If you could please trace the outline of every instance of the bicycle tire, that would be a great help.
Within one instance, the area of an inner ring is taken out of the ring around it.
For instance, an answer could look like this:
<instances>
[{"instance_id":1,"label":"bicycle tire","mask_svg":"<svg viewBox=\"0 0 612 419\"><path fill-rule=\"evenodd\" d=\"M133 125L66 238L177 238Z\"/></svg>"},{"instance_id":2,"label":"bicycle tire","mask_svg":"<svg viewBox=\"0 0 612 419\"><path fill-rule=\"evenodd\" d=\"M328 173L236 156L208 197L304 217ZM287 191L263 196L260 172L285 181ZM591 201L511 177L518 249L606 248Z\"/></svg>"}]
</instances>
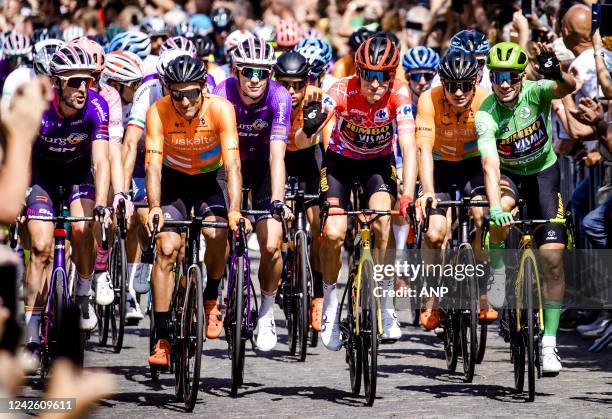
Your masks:
<instances>
[{"instance_id":1,"label":"bicycle tire","mask_svg":"<svg viewBox=\"0 0 612 419\"><path fill-rule=\"evenodd\" d=\"M112 304L111 313L112 321L111 319L112 331L112 336L113 352L120 353L122 347L125 329L126 303L126 296L127 288L126 284L127 278L127 257L125 241L120 234L116 234L115 241L111 253L111 282L115 295Z\"/></svg>"},{"instance_id":2,"label":"bicycle tire","mask_svg":"<svg viewBox=\"0 0 612 419\"><path fill-rule=\"evenodd\" d=\"M184 387L182 365L182 341L179 340L182 333L183 308L186 297L187 277L188 272L184 271L182 262L177 262L176 278L179 280L175 284L175 291L171 305L170 312L169 331L171 347L171 358L169 367L170 373L174 373L175 381L175 396L177 401L184 402Z\"/></svg>"},{"instance_id":3,"label":"bicycle tire","mask_svg":"<svg viewBox=\"0 0 612 419\"><path fill-rule=\"evenodd\" d=\"M523 281L524 291L526 318L526 328L527 328L525 336L526 340L528 387L528 401L533 402L535 399L535 362L536 358L534 351L538 350L535 344L534 337L534 314L535 312L533 298L533 287L536 282L534 277L536 268L533 264L533 259L527 257Z\"/></svg>"},{"instance_id":4,"label":"bicycle tire","mask_svg":"<svg viewBox=\"0 0 612 419\"><path fill-rule=\"evenodd\" d=\"M297 338L296 345L298 361L304 362L307 355L308 339L309 325L310 327L309 314L308 269L308 249L305 236L302 234L297 236L296 245L296 257L295 272L293 276L295 280L293 288L295 295L293 298L294 304L293 304L296 315L296 320Z\"/></svg>"},{"instance_id":5,"label":"bicycle tire","mask_svg":"<svg viewBox=\"0 0 612 419\"><path fill-rule=\"evenodd\" d=\"M97 324L98 332L98 339L100 346L105 347L108 342L109 327L110 317L110 310L108 306L103 306L97 305L98 319L98 326Z\"/></svg>"},{"instance_id":6,"label":"bicycle tire","mask_svg":"<svg viewBox=\"0 0 612 419\"><path fill-rule=\"evenodd\" d=\"M361 345L360 337L356 335L356 322L354 308L355 304L354 297L354 280L356 272L355 266L351 271L347 285L348 300L347 301L347 329L348 335L346 338L346 361L349 366L349 372L352 394L357 395L360 393L362 376Z\"/></svg>"},{"instance_id":7,"label":"bicycle tire","mask_svg":"<svg viewBox=\"0 0 612 419\"><path fill-rule=\"evenodd\" d=\"M206 328L204 316L203 289L203 280L201 271L198 265L192 265L188 270L187 285L183 309L182 329L181 333L182 337L181 352L181 368L183 383L183 387L185 408L187 412L191 412L195 406L197 399L201 369L201 359L203 340L203 332ZM191 360L193 357L193 365Z\"/></svg>"},{"instance_id":8,"label":"bicycle tire","mask_svg":"<svg viewBox=\"0 0 612 419\"><path fill-rule=\"evenodd\" d=\"M509 324L511 340L511 360L513 364L514 373L515 389L517 392L522 393L524 386L525 358L525 342L522 333L516 330L516 312L510 311L509 320Z\"/></svg>"},{"instance_id":9,"label":"bicycle tire","mask_svg":"<svg viewBox=\"0 0 612 419\"><path fill-rule=\"evenodd\" d=\"M369 261L365 261L362 266L361 279L360 305L361 311L361 322L363 373L364 389L367 406L372 406L375 400L376 395L377 377L377 361L378 339L378 317L377 302L373 295L372 282L373 284L373 264Z\"/></svg>"},{"instance_id":10,"label":"bicycle tire","mask_svg":"<svg viewBox=\"0 0 612 419\"><path fill-rule=\"evenodd\" d=\"M478 341L478 347L479 345L478 352L476 363L478 364L482 363L485 354L487 339L488 329L488 325L486 324L481 324L480 327L480 333Z\"/></svg>"},{"instance_id":11,"label":"bicycle tire","mask_svg":"<svg viewBox=\"0 0 612 419\"><path fill-rule=\"evenodd\" d=\"M297 262L298 255L296 251L290 248L289 248L286 260L286 275L281 284L282 289L283 311L285 315L288 338L288 349L291 356L295 355L298 348L298 316L295 301L296 290Z\"/></svg>"},{"instance_id":12,"label":"bicycle tire","mask_svg":"<svg viewBox=\"0 0 612 419\"><path fill-rule=\"evenodd\" d=\"M478 290L477 279L472 275L467 275L461 283L460 287L462 291L461 301L461 305L466 307L466 309L460 308L461 315L460 320L460 335L464 377L466 382L472 382L479 348L478 341L478 330L479 302L480 298ZM475 266L475 260L472 248L469 244L463 244L459 251L459 264L465 266Z\"/></svg>"},{"instance_id":13,"label":"bicycle tire","mask_svg":"<svg viewBox=\"0 0 612 419\"><path fill-rule=\"evenodd\" d=\"M232 373L231 396L236 397L238 393L238 389L243 383L245 348L245 342L242 335L243 329L244 317L246 306L244 299L244 261L243 257L238 257L235 262L234 273L232 280L231 301L228 305L231 309L230 318L230 326L231 342L230 353L232 360Z\"/></svg>"}]
</instances>

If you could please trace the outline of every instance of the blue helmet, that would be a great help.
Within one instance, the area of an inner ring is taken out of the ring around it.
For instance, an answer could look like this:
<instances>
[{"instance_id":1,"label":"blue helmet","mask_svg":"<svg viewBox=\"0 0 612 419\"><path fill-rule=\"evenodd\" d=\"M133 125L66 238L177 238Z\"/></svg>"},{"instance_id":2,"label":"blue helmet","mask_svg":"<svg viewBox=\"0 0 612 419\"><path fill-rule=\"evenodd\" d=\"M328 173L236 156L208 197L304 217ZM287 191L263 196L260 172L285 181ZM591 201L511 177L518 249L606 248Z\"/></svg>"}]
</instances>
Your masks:
<instances>
[{"instance_id":1,"label":"blue helmet","mask_svg":"<svg viewBox=\"0 0 612 419\"><path fill-rule=\"evenodd\" d=\"M490 47L487 37L483 33L473 29L468 29L459 32L451 38L449 49L454 50L458 50L468 54L476 55L487 54L489 53Z\"/></svg>"},{"instance_id":2,"label":"blue helmet","mask_svg":"<svg viewBox=\"0 0 612 419\"><path fill-rule=\"evenodd\" d=\"M310 66L310 73L313 77L317 78L328 69L332 59L332 48L328 43L320 39L314 38L304 38L293 49L298 52L306 58Z\"/></svg>"},{"instance_id":3,"label":"blue helmet","mask_svg":"<svg viewBox=\"0 0 612 419\"><path fill-rule=\"evenodd\" d=\"M106 50L107 54L113 51L128 51L134 53L144 60L150 53L151 49L150 39L148 35L142 32L136 31L127 31L115 35L107 46Z\"/></svg>"},{"instance_id":4,"label":"blue helmet","mask_svg":"<svg viewBox=\"0 0 612 419\"><path fill-rule=\"evenodd\" d=\"M416 46L418 47L411 48L407 50L402 59L402 66L406 72L416 69L429 69L436 70L440 62L439 55L431 48L423 46Z\"/></svg>"}]
</instances>

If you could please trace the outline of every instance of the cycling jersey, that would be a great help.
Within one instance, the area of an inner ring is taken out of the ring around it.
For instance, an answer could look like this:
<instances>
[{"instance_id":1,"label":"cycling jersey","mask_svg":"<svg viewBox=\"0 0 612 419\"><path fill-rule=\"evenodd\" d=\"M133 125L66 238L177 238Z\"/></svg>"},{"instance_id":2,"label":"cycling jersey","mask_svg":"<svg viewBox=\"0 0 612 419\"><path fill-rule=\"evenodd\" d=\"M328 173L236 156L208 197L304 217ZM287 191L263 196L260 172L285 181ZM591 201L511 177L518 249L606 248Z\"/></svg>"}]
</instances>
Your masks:
<instances>
[{"instance_id":1,"label":"cycling jersey","mask_svg":"<svg viewBox=\"0 0 612 419\"><path fill-rule=\"evenodd\" d=\"M549 80L523 81L517 102L513 108L500 103L494 94L485 99L476 115L475 124L478 136L478 148L483 158L498 152L502 169L518 175L531 175L542 171L553 165L557 158L552 146L551 101L554 97L553 90L555 82Z\"/></svg>"},{"instance_id":2,"label":"cycling jersey","mask_svg":"<svg viewBox=\"0 0 612 419\"><path fill-rule=\"evenodd\" d=\"M105 141L109 140L108 124L109 114L107 102L97 93L90 89L84 108L71 118L65 118L59 113L58 94L54 89L54 98L48 110L43 113L40 132L33 146L33 158L48 160L64 163L69 163L82 159L91 159L91 150L92 142L100 140Z\"/></svg>"},{"instance_id":3,"label":"cycling jersey","mask_svg":"<svg viewBox=\"0 0 612 419\"><path fill-rule=\"evenodd\" d=\"M354 58L352 54L347 54L336 61L334 65L332 73L334 77L341 78L351 76L355 74L355 67Z\"/></svg>"},{"instance_id":4,"label":"cycling jersey","mask_svg":"<svg viewBox=\"0 0 612 419\"><path fill-rule=\"evenodd\" d=\"M395 135L414 134L415 126L411 108L411 97L408 86L397 78L390 84L388 92L376 103L370 104L360 93L359 77L353 76L340 80L329 89L323 100L323 107L325 112L334 112L335 122L329 144L329 149L334 152L358 160L369 159L387 155L393 153L393 141Z\"/></svg>"},{"instance_id":5,"label":"cycling jersey","mask_svg":"<svg viewBox=\"0 0 612 419\"><path fill-rule=\"evenodd\" d=\"M100 82L99 86L100 88L99 93L107 103L109 108L109 140L110 144L122 144L124 130L123 125L123 112L121 98L117 90L105 83Z\"/></svg>"},{"instance_id":6,"label":"cycling jersey","mask_svg":"<svg viewBox=\"0 0 612 419\"><path fill-rule=\"evenodd\" d=\"M214 94L221 96L229 100L234 107L237 121L238 132L240 139L240 152L241 160L258 160L268 162L270 153L269 148L270 141L281 141L287 143L290 127L292 104L291 96L287 90L274 80L269 80L263 99L258 103L251 105L246 105L239 95L237 78L231 77L222 83L214 90Z\"/></svg>"},{"instance_id":7,"label":"cycling jersey","mask_svg":"<svg viewBox=\"0 0 612 419\"><path fill-rule=\"evenodd\" d=\"M13 95L18 88L22 85L27 83L35 78L36 74L32 68L23 66L16 69L8 75L4 83L2 94L2 98L1 102L3 110L7 108Z\"/></svg>"},{"instance_id":8,"label":"cycling jersey","mask_svg":"<svg viewBox=\"0 0 612 419\"><path fill-rule=\"evenodd\" d=\"M454 112L451 105L445 97L443 86L437 86L421 94L418 103L416 139L417 145L430 143L433 147L433 160L440 160L457 162L478 156L477 139L476 131L474 127L474 117L488 93L481 87L477 86L472 100L469 107L459 114Z\"/></svg>"},{"instance_id":9,"label":"cycling jersey","mask_svg":"<svg viewBox=\"0 0 612 419\"><path fill-rule=\"evenodd\" d=\"M231 67L228 63L214 68L210 70L209 74L208 74L210 78L212 78L216 86L220 85L222 82L231 77Z\"/></svg>"},{"instance_id":10,"label":"cycling jersey","mask_svg":"<svg viewBox=\"0 0 612 419\"><path fill-rule=\"evenodd\" d=\"M235 115L231 103L221 97L205 94L203 100L203 104L195 117L188 121L178 114L173 105L170 96L165 97L155 103L147 113L146 122L147 126L146 135L146 162L158 161L175 170L190 175L211 172L218 169L222 166L222 160L238 159L238 138Z\"/></svg>"}]
</instances>

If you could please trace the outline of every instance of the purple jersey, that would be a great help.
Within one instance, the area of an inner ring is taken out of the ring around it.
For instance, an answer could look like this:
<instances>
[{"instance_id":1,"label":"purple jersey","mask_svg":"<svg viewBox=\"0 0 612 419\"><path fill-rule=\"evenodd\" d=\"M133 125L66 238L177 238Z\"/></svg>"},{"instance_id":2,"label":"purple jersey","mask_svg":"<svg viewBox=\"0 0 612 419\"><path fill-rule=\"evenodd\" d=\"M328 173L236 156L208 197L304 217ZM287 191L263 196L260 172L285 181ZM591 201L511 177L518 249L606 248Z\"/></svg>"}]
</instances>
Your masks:
<instances>
[{"instance_id":1,"label":"purple jersey","mask_svg":"<svg viewBox=\"0 0 612 419\"><path fill-rule=\"evenodd\" d=\"M59 113L57 93L49 109L43 114L40 132L34 144L32 157L47 160L54 160L63 163L70 163L84 158L91 159L91 146L93 141L100 140L109 141L108 127L109 121L109 111L107 102L97 93L89 89L85 107L72 118L65 118Z\"/></svg>"},{"instance_id":2,"label":"purple jersey","mask_svg":"<svg viewBox=\"0 0 612 419\"><path fill-rule=\"evenodd\" d=\"M234 106L236 115L238 132L240 139L240 150L241 160L269 160L269 141L281 141L288 143L292 105L290 93L276 81L270 80L262 101L252 105L246 105L239 96L237 79L231 76L216 87L213 93L229 100Z\"/></svg>"}]
</instances>

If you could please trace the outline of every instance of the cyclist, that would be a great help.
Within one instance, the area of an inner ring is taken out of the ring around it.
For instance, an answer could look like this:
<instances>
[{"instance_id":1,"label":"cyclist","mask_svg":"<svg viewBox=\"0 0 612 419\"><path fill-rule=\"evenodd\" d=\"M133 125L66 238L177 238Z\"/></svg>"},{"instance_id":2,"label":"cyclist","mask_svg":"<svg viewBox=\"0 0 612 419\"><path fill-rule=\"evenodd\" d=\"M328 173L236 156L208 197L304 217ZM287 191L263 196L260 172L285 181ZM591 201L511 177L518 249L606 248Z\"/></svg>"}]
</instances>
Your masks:
<instances>
[{"instance_id":1,"label":"cyclist","mask_svg":"<svg viewBox=\"0 0 612 419\"><path fill-rule=\"evenodd\" d=\"M216 47L214 55L215 57L215 62L223 64L226 63L229 58L229 52L225 46L226 44L226 40L232 32L234 21L231 10L225 7L219 7L211 10L210 17L212 21L214 36L214 40Z\"/></svg>"},{"instance_id":2,"label":"cyclist","mask_svg":"<svg viewBox=\"0 0 612 419\"><path fill-rule=\"evenodd\" d=\"M363 42L355 55L357 75L342 79L332 86L323 101L323 109L336 119L330 142L323 159L321 174L321 185L322 200L327 201L331 207L347 208L353 180L357 179L364 190L367 207L379 210L390 210L394 205L397 195L397 181L393 150L393 144L396 134L404 155L403 177L406 185L400 200L400 209L405 217L407 207L413 196L416 179L416 149L414 141L414 121L411 111L411 101L408 86L402 81L395 78L395 72L400 60L399 50L391 40L383 37L372 37ZM326 237L320 248L324 285L323 322L321 335L324 345L331 350L340 350L342 343L339 327L338 302L336 291L336 283L341 266L341 247L347 230L347 217L335 216L328 219L326 225ZM382 314L383 337L391 340L397 339L402 335L392 304L392 299L384 298ZM374 246L377 257L385 251L389 238L390 222L389 217L382 217L372 225L376 239ZM392 285L392 281L385 280L384 288L389 289Z\"/></svg>"},{"instance_id":3,"label":"cyclist","mask_svg":"<svg viewBox=\"0 0 612 419\"><path fill-rule=\"evenodd\" d=\"M30 38L21 33L13 31L4 34L2 42L2 60L0 60L0 92L3 91L4 84L9 74L22 65L27 65L31 58L32 50Z\"/></svg>"},{"instance_id":4,"label":"cyclist","mask_svg":"<svg viewBox=\"0 0 612 419\"><path fill-rule=\"evenodd\" d=\"M440 62L439 73L442 84L423 93L419 97L416 121L417 130L416 141L419 152L419 178L423 192L416 204L424 211L427 198L434 199L434 206L430 213L429 228L423 244L425 249L442 249L448 234L447 209L435 208L435 200L454 200L456 187L463 195L472 196L471 180L481 172L480 159L476 142L477 137L474 125L474 117L481 104L488 94L483 88L477 85L479 66L473 56L457 50L448 50ZM433 297L425 300L426 309L421 311L420 322L426 329L431 330L437 327L440 321L440 311L432 308L436 301ZM440 252L423 252L423 260L429 264L440 263ZM497 319L497 312L484 310L484 303L479 318L491 321ZM482 225L482 211L472 211L477 229ZM478 230L476 236L480 237Z\"/></svg>"},{"instance_id":5,"label":"cyclist","mask_svg":"<svg viewBox=\"0 0 612 419\"><path fill-rule=\"evenodd\" d=\"M39 136L33 145L31 187L27 195L26 206L28 215L47 216L55 214L59 186L67 187L66 201L73 216L91 216L95 209L105 208L110 182L110 172L108 144L108 104L99 94L87 88L94 83L93 77L96 67L93 57L77 45L65 45L54 54L50 64L50 72L54 86L54 102L43 115ZM46 298L44 283L45 270L50 267L53 248L53 223L41 221L29 221L23 231L22 243L31 248L30 262L26 269L25 285L31 292L26 294L25 301L26 335L26 347L37 359L39 350L39 324ZM96 316L90 300L91 284L94 268L94 240L91 222L72 223L72 256L77 270L76 298L81 310L80 325L81 330L93 330L97 323ZM105 224L110 222L110 212L105 210Z\"/></svg>"},{"instance_id":6,"label":"cyclist","mask_svg":"<svg viewBox=\"0 0 612 419\"><path fill-rule=\"evenodd\" d=\"M211 70L211 76L214 80L216 85L218 85L225 80L231 77L232 66L231 57L232 52L236 47L249 38L253 37L253 34L245 30L236 30L227 36L225 39L224 49L226 56L223 60L221 65Z\"/></svg>"},{"instance_id":7,"label":"cyclist","mask_svg":"<svg viewBox=\"0 0 612 419\"><path fill-rule=\"evenodd\" d=\"M576 82L572 76L561 70L559 61L550 47L536 43L535 50L539 64L538 71L546 79L537 81L522 80L529 61L525 51L516 43L504 42L494 46L489 53L487 61L494 94L485 99L476 115L476 127L478 135L478 148L481 155L487 196L490 204L489 216L495 225L506 227L512 223L511 211L520 195L526 201L529 218L548 219L565 216L560 192L560 169L552 144L551 121L551 100L561 98L575 90ZM557 374L562 368L556 345L556 337L565 285L562 261L562 250L565 246L565 232L561 226L545 225L533 235L539 249L545 250L541 255L544 280L543 294L544 300L544 336L542 340L542 371L546 374ZM491 252L492 285L488 294L491 304L497 307L502 305L505 292L505 271L503 259L498 252ZM504 248L504 241L507 229L501 230L492 225L490 243L491 250Z\"/></svg>"},{"instance_id":8,"label":"cyclist","mask_svg":"<svg viewBox=\"0 0 612 419\"><path fill-rule=\"evenodd\" d=\"M251 189L252 195L253 209L278 211L284 207L285 177L285 151L289 133L291 118L291 95L278 82L271 80L272 68L275 62L274 49L262 39L251 37L232 50L232 76L218 85L214 93L227 98L234 105L238 122L238 130L241 140L240 149L243 183ZM273 310L278 282L281 276L283 260L281 256L282 226L278 220L270 215L256 217L256 233L261 253L261 260L258 273L262 297L262 301L259 309L257 345L260 350L269 352L276 344L277 340ZM285 218L290 218L290 211L285 207Z\"/></svg>"},{"instance_id":9,"label":"cyclist","mask_svg":"<svg viewBox=\"0 0 612 419\"><path fill-rule=\"evenodd\" d=\"M169 35L165 22L160 16L145 16L142 20L140 26L140 30L148 36L150 40L150 52L148 56L143 59L144 70L146 76L153 77L157 75L156 71L157 61L158 61L162 44L166 41Z\"/></svg>"},{"instance_id":10,"label":"cyclist","mask_svg":"<svg viewBox=\"0 0 612 419\"><path fill-rule=\"evenodd\" d=\"M101 80L118 91L123 104L123 128L127 126L136 90L140 85L141 81L144 76L143 63L141 59L136 55L128 51L114 51L106 55L106 65L102 73ZM129 292L127 300L126 320L141 320L143 316L137 301L137 296L134 287L134 262L138 256L138 239L137 234L138 222L134 219L128 225L128 236L126 241L128 262L127 267L127 272L129 280L128 288ZM129 185L130 178L126 176L123 165L122 166L124 181L124 190L130 190Z\"/></svg>"},{"instance_id":11,"label":"cyclist","mask_svg":"<svg viewBox=\"0 0 612 419\"><path fill-rule=\"evenodd\" d=\"M296 46L300 41L302 32L297 21L293 19L282 19L275 25L276 41L276 46L275 50L277 57L284 52L289 50Z\"/></svg>"},{"instance_id":12,"label":"cyclist","mask_svg":"<svg viewBox=\"0 0 612 419\"><path fill-rule=\"evenodd\" d=\"M198 34L195 34L187 38L193 43L196 48L196 57L202 61L205 66L207 70L207 88L209 93L212 93L216 84L214 78L210 74L211 70L217 67L216 65L209 60L214 50L214 45L209 37Z\"/></svg>"},{"instance_id":13,"label":"cyclist","mask_svg":"<svg viewBox=\"0 0 612 419\"><path fill-rule=\"evenodd\" d=\"M351 76L355 74L356 64L354 58L356 52L362 43L375 34L364 27L360 27L349 36L348 43L350 50L348 54L337 60L333 68L333 76L339 79L345 77Z\"/></svg>"},{"instance_id":14,"label":"cyclist","mask_svg":"<svg viewBox=\"0 0 612 419\"><path fill-rule=\"evenodd\" d=\"M315 134L319 127L312 124L305 126L304 115L309 113L306 101L307 91L315 88L308 84L309 72L309 64L305 57L298 52L284 52L278 57L274 70L276 80L288 90L292 98L291 127L285 160L285 165L288 176L297 177L299 181L299 187L307 194L319 194L319 176L323 151L319 136ZM323 299L323 292L322 275L319 260L319 241L313 239L311 249L311 263L313 278L313 298L311 302L311 323L316 332L321 330L321 314ZM315 211L314 205L318 205L318 201L307 208L307 218L313 232L319 232L319 211ZM301 136L302 143L298 144L297 130L305 134Z\"/></svg>"},{"instance_id":15,"label":"cyclist","mask_svg":"<svg viewBox=\"0 0 612 419\"><path fill-rule=\"evenodd\" d=\"M329 87L337 81L337 78L327 73L332 61L332 48L328 43L320 39L314 38L306 38L301 40L299 44L294 49L304 56L308 61L310 69L310 83L326 91Z\"/></svg>"},{"instance_id":16,"label":"cyclist","mask_svg":"<svg viewBox=\"0 0 612 419\"><path fill-rule=\"evenodd\" d=\"M228 220L232 230L236 229L241 218L240 205L242 186L235 114L231 105L227 100L205 93L206 68L197 58L181 56L172 60L165 68L163 77L170 94L159 100L147 111L146 148L146 177L149 212L147 224L149 232L153 232L153 217L158 215L160 232L157 238L157 255L152 275L153 297L153 312L158 340L149 359L150 365L169 366L170 346L168 342L168 312L173 291L172 270L181 248L181 236L176 229L164 229L164 219L175 220L188 220L193 206L196 215L205 217L207 221L221 221ZM217 306L218 286L224 270L228 248L226 231L217 229L204 229L207 245L204 259L208 278L204 292L206 316L206 337L213 339L218 337L223 326ZM226 192L229 196L229 213L226 202Z\"/></svg>"}]
</instances>

